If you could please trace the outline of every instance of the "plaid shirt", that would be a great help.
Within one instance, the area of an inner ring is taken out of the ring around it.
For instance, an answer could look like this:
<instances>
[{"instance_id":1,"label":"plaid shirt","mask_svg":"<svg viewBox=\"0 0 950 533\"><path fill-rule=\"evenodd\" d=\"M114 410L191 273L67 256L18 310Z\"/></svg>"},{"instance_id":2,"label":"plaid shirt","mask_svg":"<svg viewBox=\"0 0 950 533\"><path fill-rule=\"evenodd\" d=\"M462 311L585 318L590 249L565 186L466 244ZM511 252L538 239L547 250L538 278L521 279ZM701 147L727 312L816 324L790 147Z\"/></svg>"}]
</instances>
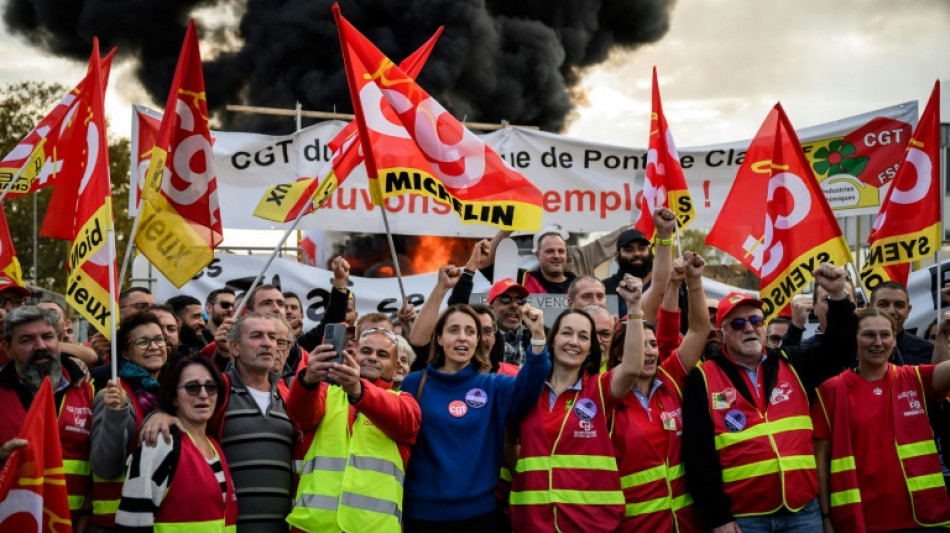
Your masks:
<instances>
[{"instance_id":1,"label":"plaid shirt","mask_svg":"<svg viewBox=\"0 0 950 533\"><path fill-rule=\"evenodd\" d=\"M531 337L531 333L522 323L516 330L508 331L503 331L499 330L504 346L504 354L503 362L513 364L520 367L524 362L527 348L530 344Z\"/></svg>"}]
</instances>

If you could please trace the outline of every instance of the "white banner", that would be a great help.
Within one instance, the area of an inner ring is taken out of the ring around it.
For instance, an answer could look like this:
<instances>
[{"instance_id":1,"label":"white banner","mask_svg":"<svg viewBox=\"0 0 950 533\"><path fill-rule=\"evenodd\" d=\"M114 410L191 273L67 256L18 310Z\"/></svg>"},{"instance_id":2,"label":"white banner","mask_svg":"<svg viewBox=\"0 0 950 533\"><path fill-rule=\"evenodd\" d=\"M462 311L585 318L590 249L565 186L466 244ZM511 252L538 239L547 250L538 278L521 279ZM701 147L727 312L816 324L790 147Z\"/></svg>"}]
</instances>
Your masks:
<instances>
[{"instance_id":1,"label":"white banner","mask_svg":"<svg viewBox=\"0 0 950 533\"><path fill-rule=\"evenodd\" d=\"M571 232L609 231L635 220L636 195L642 188L647 149L600 144L547 133L508 127L480 137L543 191L543 224L558 223ZM918 118L917 102L910 102L797 131L808 157L837 216L876 214L886 191L880 188L891 180ZM240 229L286 229L289 224L276 224L251 215L267 187L317 175L331 154L326 145L345 123L328 120L287 136L271 136L245 133L213 132L215 161L224 227ZM710 229L729 190L751 140L678 150L697 215L693 228ZM384 233L383 221L370 201L365 171L361 165L344 183L321 211L302 220L299 229ZM397 234L481 237L494 235L494 227L462 224L448 206L415 194L390 198L386 204L392 231ZM144 126L133 111L133 143L145 137ZM142 169L140 149L132 152L139 160L132 170Z\"/></svg>"}]
</instances>

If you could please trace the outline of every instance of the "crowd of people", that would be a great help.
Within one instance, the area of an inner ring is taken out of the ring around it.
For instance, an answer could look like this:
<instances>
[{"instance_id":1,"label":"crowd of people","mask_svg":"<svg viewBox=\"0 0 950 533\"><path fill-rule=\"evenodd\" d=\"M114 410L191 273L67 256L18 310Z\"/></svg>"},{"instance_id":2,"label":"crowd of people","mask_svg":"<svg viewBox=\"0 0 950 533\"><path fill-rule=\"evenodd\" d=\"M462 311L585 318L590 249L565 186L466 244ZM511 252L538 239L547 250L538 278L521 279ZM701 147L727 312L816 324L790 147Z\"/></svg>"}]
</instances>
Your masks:
<instances>
[{"instance_id":1,"label":"crowd of people","mask_svg":"<svg viewBox=\"0 0 950 533\"><path fill-rule=\"evenodd\" d=\"M415 532L810 531L918 531L950 525L950 502L940 446L950 380L950 312L933 326L932 343L902 330L911 306L905 287L891 282L876 287L866 308L858 309L854 287L842 268L822 263L814 272L814 299L795 299L789 316L766 324L762 301L740 291L709 301L703 288L704 259L691 251L673 257L674 214L659 208L654 239L625 227L582 249L567 246L561 230L541 231L534 240L539 267L492 283L486 304L470 304L476 271L492 277L494 249L506 233L477 243L464 267L444 266L421 310L405 304L396 318L382 313L356 314L347 261L336 257L327 310L316 328L303 328L301 298L264 284L243 295L223 286L202 301L182 294L159 304L145 287L129 287L120 297L115 362L108 338L92 330L88 344L75 343L65 310L51 302L27 305L29 290L0 278L3 336L0 342L0 462L29 443L16 437L36 392L47 377L53 382L73 531ZM553 317L526 302L528 295L541 292L567 293L568 307ZM343 349L323 339L328 324L345 324ZM601 281L591 266L610 258L611 248L618 272ZM818 333L803 339L809 312L819 317ZM606 310L610 293L622 304L618 314ZM233 316L242 299L246 311Z\"/></svg>"}]
</instances>

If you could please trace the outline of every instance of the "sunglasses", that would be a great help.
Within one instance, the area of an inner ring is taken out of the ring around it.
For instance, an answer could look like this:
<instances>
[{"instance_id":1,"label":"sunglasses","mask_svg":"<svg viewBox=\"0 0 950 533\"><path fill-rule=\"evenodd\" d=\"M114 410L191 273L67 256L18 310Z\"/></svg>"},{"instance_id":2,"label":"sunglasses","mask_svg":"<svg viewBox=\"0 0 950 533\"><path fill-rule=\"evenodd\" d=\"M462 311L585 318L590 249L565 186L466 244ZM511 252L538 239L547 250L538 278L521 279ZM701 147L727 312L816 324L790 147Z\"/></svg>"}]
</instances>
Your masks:
<instances>
[{"instance_id":1,"label":"sunglasses","mask_svg":"<svg viewBox=\"0 0 950 533\"><path fill-rule=\"evenodd\" d=\"M375 326L368 328L361 333L360 337L361 339L366 336L370 334L377 333L382 334L391 340L397 342L396 334L387 328Z\"/></svg>"},{"instance_id":2,"label":"sunglasses","mask_svg":"<svg viewBox=\"0 0 950 533\"><path fill-rule=\"evenodd\" d=\"M497 298L500 302L506 305L514 301L519 305L524 305L527 301L527 297L513 297L509 295L502 295Z\"/></svg>"},{"instance_id":3,"label":"sunglasses","mask_svg":"<svg viewBox=\"0 0 950 533\"><path fill-rule=\"evenodd\" d=\"M184 385L177 388L184 389L189 396L195 397L199 396L202 388L206 391L209 396L213 396L217 394L218 390L218 386L213 382L199 383L195 381L187 383Z\"/></svg>"},{"instance_id":4,"label":"sunglasses","mask_svg":"<svg viewBox=\"0 0 950 533\"><path fill-rule=\"evenodd\" d=\"M150 345L154 343L156 347L160 348L166 346L166 341L165 337L160 335L155 337L140 337L136 338L129 342L129 344L133 344L137 347L141 349L147 349Z\"/></svg>"},{"instance_id":5,"label":"sunglasses","mask_svg":"<svg viewBox=\"0 0 950 533\"><path fill-rule=\"evenodd\" d=\"M764 324L764 318L757 316L753 316L746 318L736 318L732 320L728 323L731 329L735 331L740 331L744 330L747 323L752 325L753 328L758 327Z\"/></svg>"},{"instance_id":6,"label":"sunglasses","mask_svg":"<svg viewBox=\"0 0 950 533\"><path fill-rule=\"evenodd\" d=\"M217 302L217 305L221 307L222 309L226 310L230 309L235 306L233 302L225 301L220 301L222 302Z\"/></svg>"}]
</instances>

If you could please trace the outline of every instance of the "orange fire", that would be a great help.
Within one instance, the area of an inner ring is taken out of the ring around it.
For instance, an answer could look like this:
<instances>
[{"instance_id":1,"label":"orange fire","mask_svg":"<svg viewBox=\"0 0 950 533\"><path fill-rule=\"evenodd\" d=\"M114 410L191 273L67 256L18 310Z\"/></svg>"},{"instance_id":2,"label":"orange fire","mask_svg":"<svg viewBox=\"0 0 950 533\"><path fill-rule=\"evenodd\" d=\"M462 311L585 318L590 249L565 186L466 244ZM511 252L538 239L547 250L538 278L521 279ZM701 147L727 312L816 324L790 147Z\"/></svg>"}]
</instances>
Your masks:
<instances>
[{"instance_id":1,"label":"orange fire","mask_svg":"<svg viewBox=\"0 0 950 533\"><path fill-rule=\"evenodd\" d=\"M429 236L416 236L410 242L407 250L413 273L418 274L434 272L444 265L451 264L462 266L469 260L473 246L478 240L465 238Z\"/></svg>"}]
</instances>

